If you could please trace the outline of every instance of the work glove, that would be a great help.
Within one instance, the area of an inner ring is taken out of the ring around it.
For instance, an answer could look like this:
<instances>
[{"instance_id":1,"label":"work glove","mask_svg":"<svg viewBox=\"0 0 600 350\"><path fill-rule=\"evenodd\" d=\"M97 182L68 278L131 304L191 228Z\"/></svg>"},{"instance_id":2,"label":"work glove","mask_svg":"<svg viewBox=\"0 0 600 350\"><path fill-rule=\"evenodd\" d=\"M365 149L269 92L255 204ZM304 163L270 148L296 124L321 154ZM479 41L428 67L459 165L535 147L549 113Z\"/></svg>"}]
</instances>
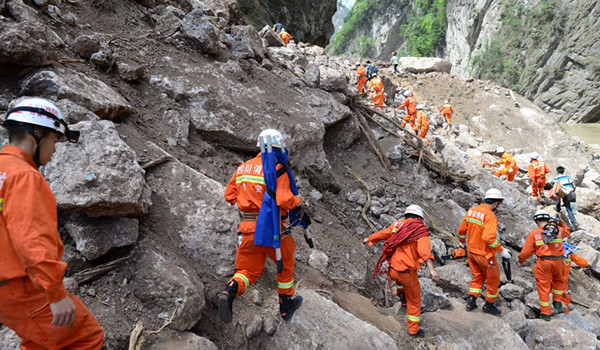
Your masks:
<instances>
[{"instance_id":1,"label":"work glove","mask_svg":"<svg viewBox=\"0 0 600 350\"><path fill-rule=\"evenodd\" d=\"M504 258L510 259L511 257L511 252L507 249L505 247L501 253L501 256Z\"/></svg>"},{"instance_id":2,"label":"work glove","mask_svg":"<svg viewBox=\"0 0 600 350\"><path fill-rule=\"evenodd\" d=\"M511 169L510 167L508 170L509 173L512 173L513 171L512 167Z\"/></svg>"},{"instance_id":3,"label":"work glove","mask_svg":"<svg viewBox=\"0 0 600 350\"><path fill-rule=\"evenodd\" d=\"M465 244L463 243L459 243L459 247L462 248L466 248Z\"/></svg>"}]
</instances>

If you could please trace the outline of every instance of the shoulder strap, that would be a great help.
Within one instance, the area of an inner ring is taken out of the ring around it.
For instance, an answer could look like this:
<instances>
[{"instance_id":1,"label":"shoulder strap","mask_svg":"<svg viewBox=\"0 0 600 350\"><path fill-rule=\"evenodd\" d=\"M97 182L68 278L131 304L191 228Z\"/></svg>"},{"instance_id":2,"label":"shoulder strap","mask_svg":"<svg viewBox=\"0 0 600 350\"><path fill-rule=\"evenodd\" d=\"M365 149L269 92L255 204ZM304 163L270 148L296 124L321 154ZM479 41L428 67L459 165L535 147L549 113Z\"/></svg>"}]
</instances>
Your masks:
<instances>
[{"instance_id":1,"label":"shoulder strap","mask_svg":"<svg viewBox=\"0 0 600 350\"><path fill-rule=\"evenodd\" d=\"M288 161L288 163L284 165L276 171L277 178L278 178L284 174L288 172L287 171L290 167ZM276 193L267 187L267 193L274 199L276 199Z\"/></svg>"}]
</instances>

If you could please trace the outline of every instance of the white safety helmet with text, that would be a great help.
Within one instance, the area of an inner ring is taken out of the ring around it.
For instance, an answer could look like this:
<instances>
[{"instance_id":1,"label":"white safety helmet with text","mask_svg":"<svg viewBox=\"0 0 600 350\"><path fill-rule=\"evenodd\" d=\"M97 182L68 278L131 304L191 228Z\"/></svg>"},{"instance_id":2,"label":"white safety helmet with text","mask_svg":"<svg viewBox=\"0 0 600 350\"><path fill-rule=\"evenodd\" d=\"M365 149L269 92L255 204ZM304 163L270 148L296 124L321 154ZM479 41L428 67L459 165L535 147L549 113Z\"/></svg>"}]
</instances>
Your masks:
<instances>
[{"instance_id":1,"label":"white safety helmet with text","mask_svg":"<svg viewBox=\"0 0 600 350\"><path fill-rule=\"evenodd\" d=\"M405 97L409 97L413 95L411 91L410 90L406 90L403 94Z\"/></svg>"},{"instance_id":2,"label":"white safety helmet with text","mask_svg":"<svg viewBox=\"0 0 600 350\"><path fill-rule=\"evenodd\" d=\"M496 153L504 153L505 151L504 147L499 146L498 148L497 146Z\"/></svg>"},{"instance_id":3,"label":"white safety helmet with text","mask_svg":"<svg viewBox=\"0 0 600 350\"><path fill-rule=\"evenodd\" d=\"M494 188L490 188L485 194L485 199L491 199L500 200L504 200L504 198L502 192L499 190Z\"/></svg>"},{"instance_id":4,"label":"white safety helmet with text","mask_svg":"<svg viewBox=\"0 0 600 350\"><path fill-rule=\"evenodd\" d=\"M423 110L423 105L419 104L416 106L417 111L418 110Z\"/></svg>"},{"instance_id":5,"label":"white safety helmet with text","mask_svg":"<svg viewBox=\"0 0 600 350\"><path fill-rule=\"evenodd\" d=\"M543 210L537 210L533 217L534 221L540 220L544 220L549 221L551 217L550 218L550 214L547 211Z\"/></svg>"},{"instance_id":6,"label":"white safety helmet with text","mask_svg":"<svg viewBox=\"0 0 600 350\"><path fill-rule=\"evenodd\" d=\"M404 215L411 214L418 216L421 218L425 218L424 217L423 211L421 207L417 205L409 205L406 209Z\"/></svg>"},{"instance_id":7,"label":"white safety helmet with text","mask_svg":"<svg viewBox=\"0 0 600 350\"><path fill-rule=\"evenodd\" d=\"M259 135L257 139L257 147L260 147L261 143L261 137L265 143L266 141L267 143L267 138L270 136L271 143L273 147L284 148L286 148L285 141L285 140L282 134L278 131L274 129L264 129Z\"/></svg>"}]
</instances>

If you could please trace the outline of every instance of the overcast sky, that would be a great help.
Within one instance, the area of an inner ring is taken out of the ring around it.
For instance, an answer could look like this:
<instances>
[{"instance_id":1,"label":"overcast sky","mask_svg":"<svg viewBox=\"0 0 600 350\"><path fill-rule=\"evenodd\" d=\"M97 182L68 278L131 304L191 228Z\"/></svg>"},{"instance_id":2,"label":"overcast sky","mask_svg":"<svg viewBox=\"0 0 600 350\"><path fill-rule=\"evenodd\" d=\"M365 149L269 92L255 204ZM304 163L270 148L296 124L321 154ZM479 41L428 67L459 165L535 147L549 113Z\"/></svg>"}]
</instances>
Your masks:
<instances>
[{"instance_id":1,"label":"overcast sky","mask_svg":"<svg viewBox=\"0 0 600 350\"><path fill-rule=\"evenodd\" d=\"M341 0L342 4L346 7L350 8L354 5L355 1L356 0Z\"/></svg>"}]
</instances>

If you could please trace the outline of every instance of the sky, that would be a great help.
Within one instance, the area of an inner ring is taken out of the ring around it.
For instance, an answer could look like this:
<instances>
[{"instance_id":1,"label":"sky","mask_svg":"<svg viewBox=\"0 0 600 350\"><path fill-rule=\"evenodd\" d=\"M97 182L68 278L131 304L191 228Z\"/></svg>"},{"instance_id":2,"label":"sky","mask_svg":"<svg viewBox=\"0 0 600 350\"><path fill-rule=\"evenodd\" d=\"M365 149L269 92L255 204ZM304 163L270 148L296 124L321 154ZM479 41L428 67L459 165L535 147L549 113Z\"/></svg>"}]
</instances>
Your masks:
<instances>
[{"instance_id":1,"label":"sky","mask_svg":"<svg viewBox=\"0 0 600 350\"><path fill-rule=\"evenodd\" d=\"M350 8L354 5L355 1L356 0L340 0L345 7Z\"/></svg>"}]
</instances>

